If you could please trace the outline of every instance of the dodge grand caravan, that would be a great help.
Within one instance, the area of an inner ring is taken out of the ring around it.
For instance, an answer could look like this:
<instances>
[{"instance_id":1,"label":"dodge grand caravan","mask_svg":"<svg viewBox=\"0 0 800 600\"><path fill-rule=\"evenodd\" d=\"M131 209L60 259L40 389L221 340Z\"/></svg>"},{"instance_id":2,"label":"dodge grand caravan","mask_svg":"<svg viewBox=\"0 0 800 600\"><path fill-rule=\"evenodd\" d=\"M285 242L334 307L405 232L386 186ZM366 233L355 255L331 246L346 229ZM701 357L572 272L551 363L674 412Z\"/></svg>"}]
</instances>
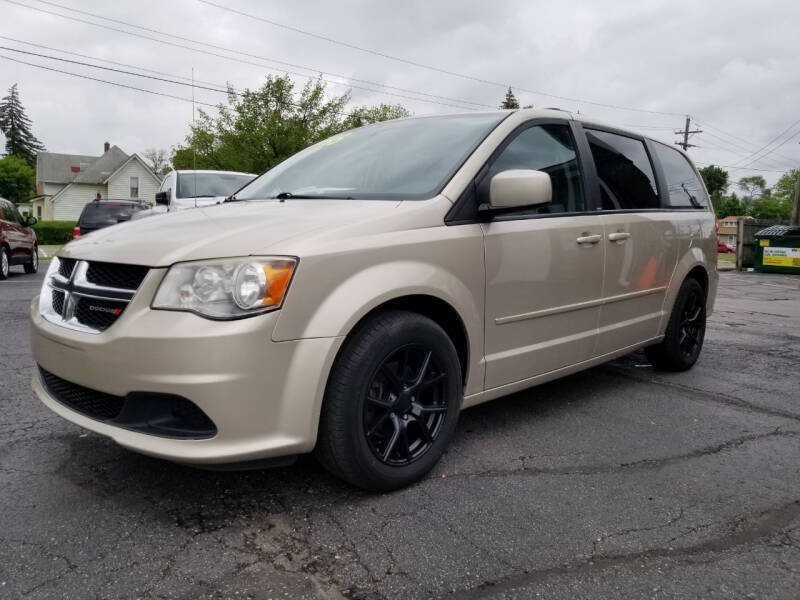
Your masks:
<instances>
[{"instance_id":1,"label":"dodge grand caravan","mask_svg":"<svg viewBox=\"0 0 800 600\"><path fill-rule=\"evenodd\" d=\"M522 110L395 120L339 134L298 153L250 183L226 203L108 228L66 245L51 263L40 296L31 305L33 351L38 368L32 384L41 401L64 418L139 452L184 463L249 467L275 463L312 450L332 473L370 491L395 489L421 478L437 462L453 436L460 410L603 362L642 347L655 368L678 371L690 368L698 358L717 290L715 222L703 183L689 159L674 147L561 111Z\"/></svg>"}]
</instances>

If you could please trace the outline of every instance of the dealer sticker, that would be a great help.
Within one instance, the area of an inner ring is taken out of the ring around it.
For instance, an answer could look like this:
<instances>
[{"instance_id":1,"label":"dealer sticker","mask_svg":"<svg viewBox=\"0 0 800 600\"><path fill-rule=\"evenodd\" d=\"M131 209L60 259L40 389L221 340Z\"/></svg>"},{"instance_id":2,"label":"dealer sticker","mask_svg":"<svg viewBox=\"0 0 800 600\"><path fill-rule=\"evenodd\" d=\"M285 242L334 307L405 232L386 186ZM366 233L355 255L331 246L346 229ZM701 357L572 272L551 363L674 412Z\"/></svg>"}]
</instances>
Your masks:
<instances>
[{"instance_id":1,"label":"dealer sticker","mask_svg":"<svg viewBox=\"0 0 800 600\"><path fill-rule=\"evenodd\" d=\"M768 247L763 248L763 264L770 266L793 267L800 267L800 248Z\"/></svg>"}]
</instances>

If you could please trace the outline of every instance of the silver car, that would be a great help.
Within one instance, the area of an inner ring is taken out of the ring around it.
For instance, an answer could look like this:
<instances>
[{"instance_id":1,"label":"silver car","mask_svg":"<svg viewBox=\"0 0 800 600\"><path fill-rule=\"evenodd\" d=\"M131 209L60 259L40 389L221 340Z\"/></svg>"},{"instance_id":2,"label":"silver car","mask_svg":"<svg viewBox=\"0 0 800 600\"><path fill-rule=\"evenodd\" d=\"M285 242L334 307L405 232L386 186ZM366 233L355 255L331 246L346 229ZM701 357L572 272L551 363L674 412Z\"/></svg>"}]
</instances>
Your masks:
<instances>
[{"instance_id":1,"label":"silver car","mask_svg":"<svg viewBox=\"0 0 800 600\"><path fill-rule=\"evenodd\" d=\"M31 307L33 353L38 367L32 386L42 401L59 415L133 450L174 461L204 465L267 465L314 451L324 466L350 483L372 490L393 490L425 476L447 448L462 409L585 369L643 347L655 369L685 371L697 361L717 287L715 223L706 190L689 158L673 147L562 111L533 109L402 119L342 133L298 153L244 187L231 202L109 228L66 245L52 261L40 294Z\"/></svg>"}]
</instances>

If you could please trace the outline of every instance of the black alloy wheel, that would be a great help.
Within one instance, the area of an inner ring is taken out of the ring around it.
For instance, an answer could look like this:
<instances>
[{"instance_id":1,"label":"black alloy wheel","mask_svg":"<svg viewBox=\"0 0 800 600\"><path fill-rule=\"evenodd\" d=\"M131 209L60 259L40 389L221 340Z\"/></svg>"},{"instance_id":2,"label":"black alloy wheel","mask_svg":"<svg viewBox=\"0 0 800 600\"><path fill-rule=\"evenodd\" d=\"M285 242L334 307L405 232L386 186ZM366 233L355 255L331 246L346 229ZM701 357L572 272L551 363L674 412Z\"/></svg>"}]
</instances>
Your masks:
<instances>
[{"instance_id":1,"label":"black alloy wheel","mask_svg":"<svg viewBox=\"0 0 800 600\"><path fill-rule=\"evenodd\" d=\"M439 460L454 435L464 391L460 359L451 338L436 322L418 313L400 310L385 310L368 317L353 330L344 343L329 375L322 407L315 454L324 467L337 476L363 489L374 491L389 491L406 486L422 478Z\"/></svg>"},{"instance_id":2,"label":"black alloy wheel","mask_svg":"<svg viewBox=\"0 0 800 600\"><path fill-rule=\"evenodd\" d=\"M705 299L694 290L687 297L682 310L678 330L679 339L678 343L684 358L691 359L702 344L705 331Z\"/></svg>"},{"instance_id":3,"label":"black alloy wheel","mask_svg":"<svg viewBox=\"0 0 800 600\"><path fill-rule=\"evenodd\" d=\"M438 364L430 347L420 344L410 344L394 351L381 363L370 383L363 412L363 429L370 449L382 463L394 466L407 465L417 460L431 448L441 430L447 408L446 373Z\"/></svg>"},{"instance_id":4,"label":"black alloy wheel","mask_svg":"<svg viewBox=\"0 0 800 600\"><path fill-rule=\"evenodd\" d=\"M683 371L692 367L700 356L706 329L706 295L703 287L696 279L690 278L684 281L677 295L663 339L659 344L645 348L645 354L655 369L666 371Z\"/></svg>"}]
</instances>

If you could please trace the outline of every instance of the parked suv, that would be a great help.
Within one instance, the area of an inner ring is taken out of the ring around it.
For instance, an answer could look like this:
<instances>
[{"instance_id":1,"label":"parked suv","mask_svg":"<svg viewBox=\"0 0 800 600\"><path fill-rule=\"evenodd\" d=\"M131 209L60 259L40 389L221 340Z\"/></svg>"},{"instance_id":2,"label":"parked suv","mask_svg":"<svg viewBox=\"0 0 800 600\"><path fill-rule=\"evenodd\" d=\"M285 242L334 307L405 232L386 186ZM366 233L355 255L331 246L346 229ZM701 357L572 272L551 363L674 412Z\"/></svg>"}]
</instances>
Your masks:
<instances>
[{"instance_id":1,"label":"parked suv","mask_svg":"<svg viewBox=\"0 0 800 600\"><path fill-rule=\"evenodd\" d=\"M39 263L36 233L31 228L38 220L34 217L23 217L13 203L0 197L0 280L7 279L11 265L23 265L25 272L30 274L37 272Z\"/></svg>"},{"instance_id":2,"label":"parked suv","mask_svg":"<svg viewBox=\"0 0 800 600\"><path fill-rule=\"evenodd\" d=\"M130 220L134 214L147 209L146 205L137 201L121 200L95 200L85 205L73 231L73 239L103 228Z\"/></svg>"},{"instance_id":3,"label":"parked suv","mask_svg":"<svg viewBox=\"0 0 800 600\"><path fill-rule=\"evenodd\" d=\"M717 289L715 221L702 180L686 155L668 145L561 111L521 110L394 120L339 134L296 154L238 191L234 202L142 220L68 244L51 264L40 295L31 306L33 355L39 367L32 385L42 401L59 415L136 451L180 462L207 465L264 465L313 450L330 472L369 490L390 490L420 479L439 459L453 437L460 410L572 373L643 348L655 368L681 372L697 361Z\"/></svg>"}]
</instances>

